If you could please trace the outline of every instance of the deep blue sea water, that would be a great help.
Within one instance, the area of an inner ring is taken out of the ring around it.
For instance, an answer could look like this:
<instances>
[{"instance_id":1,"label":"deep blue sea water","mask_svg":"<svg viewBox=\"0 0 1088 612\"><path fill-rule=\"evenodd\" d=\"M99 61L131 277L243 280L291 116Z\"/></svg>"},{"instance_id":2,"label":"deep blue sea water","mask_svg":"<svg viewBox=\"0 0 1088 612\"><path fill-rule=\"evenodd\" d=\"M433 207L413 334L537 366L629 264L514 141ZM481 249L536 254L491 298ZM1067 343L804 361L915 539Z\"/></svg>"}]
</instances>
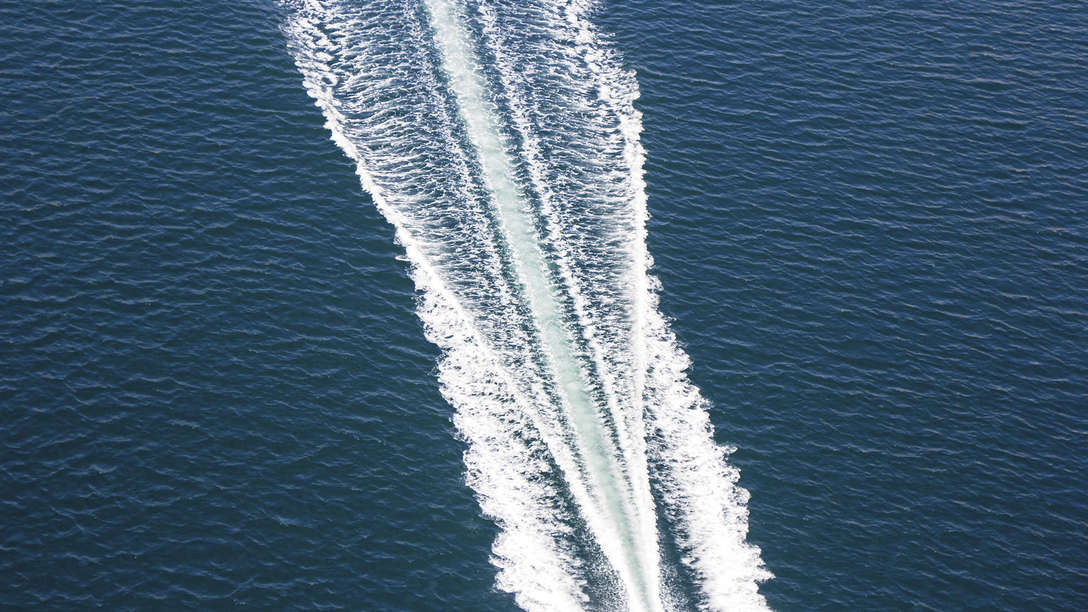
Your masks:
<instances>
[{"instance_id":1,"label":"deep blue sea water","mask_svg":"<svg viewBox=\"0 0 1088 612\"><path fill-rule=\"evenodd\" d=\"M1088 599L1088 9L1078 2L705 2L604 1L591 18L639 81L649 218L647 239L665 313L693 365L689 375L708 400L718 442L738 448L729 458L749 493L748 538L775 577L758 587L772 609L1084 610ZM496 588L490 549L498 533L465 483L464 442L436 378L439 349L426 340L405 255L303 86L283 28L294 8L260 0L81 2L0 2L0 555L0 609L219 609L512 610L515 597ZM687 605L700 602L699 579L678 570Z\"/></svg>"}]
</instances>

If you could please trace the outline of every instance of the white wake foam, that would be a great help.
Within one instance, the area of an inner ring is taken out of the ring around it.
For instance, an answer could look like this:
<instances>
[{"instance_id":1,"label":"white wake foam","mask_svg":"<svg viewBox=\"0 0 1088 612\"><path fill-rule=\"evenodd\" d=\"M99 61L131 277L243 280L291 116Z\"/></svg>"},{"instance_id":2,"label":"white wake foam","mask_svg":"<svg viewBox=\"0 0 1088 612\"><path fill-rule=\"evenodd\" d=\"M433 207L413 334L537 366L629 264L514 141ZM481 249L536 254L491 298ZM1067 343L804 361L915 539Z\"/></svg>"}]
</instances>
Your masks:
<instances>
[{"instance_id":1,"label":"white wake foam","mask_svg":"<svg viewBox=\"0 0 1088 612\"><path fill-rule=\"evenodd\" d=\"M406 250L427 336L443 350L438 372L442 391L455 410L454 423L466 442L467 479L484 511L501 529L491 552L499 587L514 594L519 605L528 610L574 610L615 601L630 610L669 610L683 601L664 588L658 524L667 526L702 595L697 605L711 609L765 609L756 585L769 577L754 546L747 544L747 495L713 437L704 402L686 377L687 361L657 307L657 290L645 245L646 205L636 83L589 23L590 2L424 0L418 4L309 0L287 4L290 15L285 31L307 89L324 114L334 140L355 163L362 183Z\"/></svg>"}]
</instances>

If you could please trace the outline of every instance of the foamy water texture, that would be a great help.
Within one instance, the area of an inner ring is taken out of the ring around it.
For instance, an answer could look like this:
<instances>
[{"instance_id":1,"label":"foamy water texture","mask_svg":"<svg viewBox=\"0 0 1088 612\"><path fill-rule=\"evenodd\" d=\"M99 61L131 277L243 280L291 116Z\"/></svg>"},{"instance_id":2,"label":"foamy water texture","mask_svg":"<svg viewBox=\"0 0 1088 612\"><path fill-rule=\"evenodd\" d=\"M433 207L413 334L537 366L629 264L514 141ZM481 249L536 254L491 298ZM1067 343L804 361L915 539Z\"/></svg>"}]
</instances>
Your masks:
<instances>
[{"instance_id":1,"label":"foamy water texture","mask_svg":"<svg viewBox=\"0 0 1088 612\"><path fill-rule=\"evenodd\" d=\"M619 609L661 611L691 606L729 610L766 608L757 584L769 578L758 549L746 542L748 497L714 439L703 399L684 374L689 364L659 310L646 242L647 213L636 81L590 23L591 2L465 2L426 0L419 4L310 1L290 6L286 33L306 88L326 117L333 139L356 164L362 185L391 224L408 257L428 338L442 349L438 372L443 394L455 409L454 423L466 442L467 479L484 513L500 527L491 551L499 585L527 610Z\"/></svg>"}]
</instances>

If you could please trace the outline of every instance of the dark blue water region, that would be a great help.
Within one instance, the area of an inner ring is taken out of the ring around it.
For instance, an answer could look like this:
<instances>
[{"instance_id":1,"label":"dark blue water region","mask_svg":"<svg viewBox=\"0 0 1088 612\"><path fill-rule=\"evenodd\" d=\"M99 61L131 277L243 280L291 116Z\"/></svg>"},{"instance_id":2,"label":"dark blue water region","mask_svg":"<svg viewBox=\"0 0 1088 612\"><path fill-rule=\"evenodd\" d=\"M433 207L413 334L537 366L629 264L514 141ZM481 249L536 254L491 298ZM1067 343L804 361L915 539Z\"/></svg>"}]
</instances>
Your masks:
<instances>
[{"instance_id":1,"label":"dark blue water region","mask_svg":"<svg viewBox=\"0 0 1088 612\"><path fill-rule=\"evenodd\" d=\"M1088 503L1085 499L1088 419L1088 11L1076 2L689 3L606 2L597 18L640 77L651 211L650 248L665 287L662 304L695 364L692 375L711 400L720 441L740 447L733 457L751 494L751 535L776 578L761 589L775 609L1082 609L1088 606ZM488 552L494 533L463 484L461 452L432 371L437 351L424 341L399 249L306 95L278 30L282 16L271 2L130 1L116 5L73 1L0 4L0 412L0 607L7 609L220 609L513 610L513 598L495 591Z\"/></svg>"}]
</instances>

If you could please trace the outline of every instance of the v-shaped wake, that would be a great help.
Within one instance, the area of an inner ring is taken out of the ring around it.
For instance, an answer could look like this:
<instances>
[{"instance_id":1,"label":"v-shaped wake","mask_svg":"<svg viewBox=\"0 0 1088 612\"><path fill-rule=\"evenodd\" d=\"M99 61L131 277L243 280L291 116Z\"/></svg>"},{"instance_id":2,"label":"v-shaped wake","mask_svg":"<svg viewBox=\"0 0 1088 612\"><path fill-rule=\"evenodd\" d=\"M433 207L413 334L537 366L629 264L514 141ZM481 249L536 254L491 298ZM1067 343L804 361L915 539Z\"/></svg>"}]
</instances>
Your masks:
<instances>
[{"instance_id":1,"label":"v-shaped wake","mask_svg":"<svg viewBox=\"0 0 1088 612\"><path fill-rule=\"evenodd\" d=\"M753 546L747 544L747 495L713 439L703 400L684 375L688 364L659 310L645 246L646 213L636 84L587 21L588 2L468 2L424 0L419 4L313 1L289 5L288 38L308 90L324 113L333 138L356 163L363 184L405 248L420 295L419 311L429 338L444 350L438 371L443 393L455 409L454 423L467 442L466 468L483 511L501 527L492 551L500 588L514 593L520 606L533 610L604 608L663 610L695 605L714 609L763 609L757 583L770 577ZM699 596L693 602L678 585L681 575L693 576ZM658 532L666 528L677 550L667 555ZM678 559L684 571L670 567L668 559Z\"/></svg>"}]
</instances>

